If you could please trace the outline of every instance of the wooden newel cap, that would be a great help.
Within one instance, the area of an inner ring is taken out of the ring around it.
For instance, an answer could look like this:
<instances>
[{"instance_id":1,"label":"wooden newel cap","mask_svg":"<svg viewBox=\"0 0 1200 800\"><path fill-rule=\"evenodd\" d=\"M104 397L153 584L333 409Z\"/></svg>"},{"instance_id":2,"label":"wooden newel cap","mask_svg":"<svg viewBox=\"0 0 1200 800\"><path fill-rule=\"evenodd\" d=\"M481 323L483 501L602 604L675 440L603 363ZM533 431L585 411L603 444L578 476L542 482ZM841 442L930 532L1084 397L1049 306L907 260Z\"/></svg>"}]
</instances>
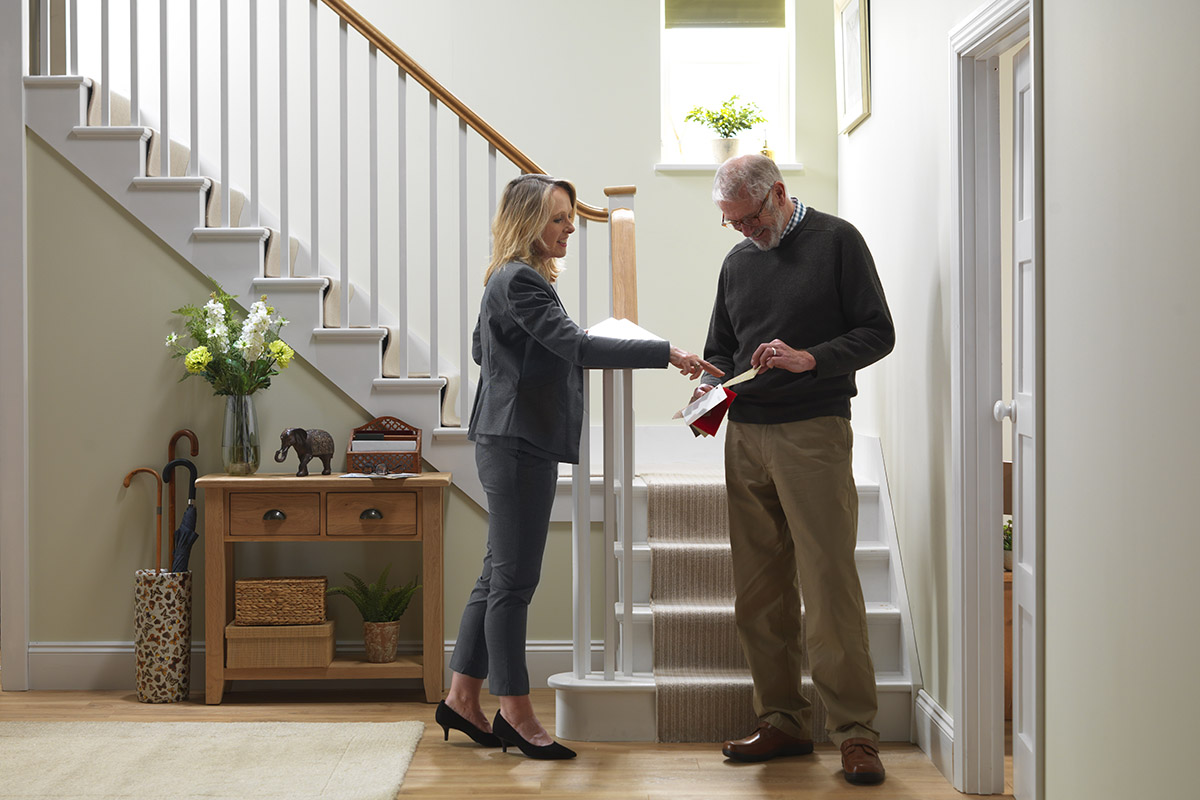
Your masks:
<instances>
[{"instance_id":1,"label":"wooden newel cap","mask_svg":"<svg viewBox=\"0 0 1200 800\"><path fill-rule=\"evenodd\" d=\"M620 186L606 187L604 190L604 194L611 197L612 196L635 195L637 190L635 186L630 185L626 186Z\"/></svg>"}]
</instances>

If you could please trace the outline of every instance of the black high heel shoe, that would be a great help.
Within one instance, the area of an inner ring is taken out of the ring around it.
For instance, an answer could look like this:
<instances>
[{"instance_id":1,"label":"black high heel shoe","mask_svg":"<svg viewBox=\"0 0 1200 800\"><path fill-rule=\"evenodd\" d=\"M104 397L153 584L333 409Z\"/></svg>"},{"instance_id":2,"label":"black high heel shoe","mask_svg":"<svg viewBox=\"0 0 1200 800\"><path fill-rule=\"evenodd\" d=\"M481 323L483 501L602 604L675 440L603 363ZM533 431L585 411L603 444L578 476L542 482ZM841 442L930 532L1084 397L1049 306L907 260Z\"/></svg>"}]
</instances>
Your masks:
<instances>
[{"instance_id":1,"label":"black high heel shoe","mask_svg":"<svg viewBox=\"0 0 1200 800\"><path fill-rule=\"evenodd\" d=\"M499 737L492 733L485 732L450 708L444 701L440 701L435 712L435 721L444 730L444 741L448 741L448 730L452 728L465 733L474 741L483 747L500 747L502 743Z\"/></svg>"},{"instance_id":2,"label":"black high heel shoe","mask_svg":"<svg viewBox=\"0 0 1200 800\"><path fill-rule=\"evenodd\" d=\"M493 730L500 740L503 753L507 751L508 746L517 746L525 756L535 759L550 760L576 758L576 752L556 742L542 746L537 746L526 741L498 711L493 721Z\"/></svg>"}]
</instances>

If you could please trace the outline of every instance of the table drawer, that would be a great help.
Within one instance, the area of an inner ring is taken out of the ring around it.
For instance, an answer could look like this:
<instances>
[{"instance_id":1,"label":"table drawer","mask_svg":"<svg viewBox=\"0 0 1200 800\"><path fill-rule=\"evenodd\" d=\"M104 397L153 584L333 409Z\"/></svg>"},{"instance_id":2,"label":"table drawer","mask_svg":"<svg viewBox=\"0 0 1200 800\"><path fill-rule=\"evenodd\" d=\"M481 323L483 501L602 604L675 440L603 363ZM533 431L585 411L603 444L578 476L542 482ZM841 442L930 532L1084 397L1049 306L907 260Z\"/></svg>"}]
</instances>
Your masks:
<instances>
[{"instance_id":1,"label":"table drawer","mask_svg":"<svg viewBox=\"0 0 1200 800\"><path fill-rule=\"evenodd\" d=\"M327 497L327 535L332 536L416 536L418 529L417 522L418 506L416 492L328 492Z\"/></svg>"},{"instance_id":2,"label":"table drawer","mask_svg":"<svg viewBox=\"0 0 1200 800\"><path fill-rule=\"evenodd\" d=\"M263 493L237 492L230 495L230 517L229 536L236 537L309 536L316 538L320 537L320 493Z\"/></svg>"}]
</instances>

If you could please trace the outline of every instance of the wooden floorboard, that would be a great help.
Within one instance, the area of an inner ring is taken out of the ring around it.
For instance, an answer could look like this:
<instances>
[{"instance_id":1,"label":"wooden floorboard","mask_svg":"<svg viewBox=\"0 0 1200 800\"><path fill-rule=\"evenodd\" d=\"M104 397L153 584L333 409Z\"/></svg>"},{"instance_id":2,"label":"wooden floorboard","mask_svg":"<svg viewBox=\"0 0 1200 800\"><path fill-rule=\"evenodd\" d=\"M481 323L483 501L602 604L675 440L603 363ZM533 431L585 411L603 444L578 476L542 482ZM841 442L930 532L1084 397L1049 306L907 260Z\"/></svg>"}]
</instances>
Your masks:
<instances>
[{"instance_id":1,"label":"wooden floorboard","mask_svg":"<svg viewBox=\"0 0 1200 800\"><path fill-rule=\"evenodd\" d=\"M235 691L219 706L206 706L198 694L189 702L159 705L139 704L132 692L0 692L0 720L255 721L329 722L418 720L427 726L399 797L450 800L525 797L601 800L723 800L763 798L856 798L885 797L898 800L934 800L962 798L915 745L885 744L880 750L889 778L879 787L854 787L844 781L836 748L820 744L813 755L756 764L741 764L725 760L716 744L567 743L580 754L574 761L542 762L473 745L464 735L452 730L448 744L433 719L434 706L422 702L419 694L375 691L295 690L272 692ZM554 696L550 689L533 692L536 712L549 729L553 730Z\"/></svg>"}]
</instances>

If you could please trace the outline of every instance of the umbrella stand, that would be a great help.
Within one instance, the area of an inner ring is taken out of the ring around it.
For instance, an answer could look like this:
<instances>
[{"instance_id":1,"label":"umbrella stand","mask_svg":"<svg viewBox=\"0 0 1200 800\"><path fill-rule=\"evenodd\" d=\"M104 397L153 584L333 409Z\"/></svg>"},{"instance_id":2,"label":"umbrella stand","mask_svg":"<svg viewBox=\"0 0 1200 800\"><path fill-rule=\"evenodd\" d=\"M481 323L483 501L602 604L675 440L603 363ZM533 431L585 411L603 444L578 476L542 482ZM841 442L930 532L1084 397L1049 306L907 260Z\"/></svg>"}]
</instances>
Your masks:
<instances>
[{"instance_id":1,"label":"umbrella stand","mask_svg":"<svg viewBox=\"0 0 1200 800\"><path fill-rule=\"evenodd\" d=\"M154 474L158 482L159 502L156 509L157 529L155 562L153 568L135 571L135 616L134 623L136 699L145 703L176 702L187 698L190 690L192 576L190 572L166 572L161 569L162 531L161 509L162 479L156 471L148 468L138 468L127 474L124 484L127 488L134 473L143 472Z\"/></svg>"}]
</instances>

